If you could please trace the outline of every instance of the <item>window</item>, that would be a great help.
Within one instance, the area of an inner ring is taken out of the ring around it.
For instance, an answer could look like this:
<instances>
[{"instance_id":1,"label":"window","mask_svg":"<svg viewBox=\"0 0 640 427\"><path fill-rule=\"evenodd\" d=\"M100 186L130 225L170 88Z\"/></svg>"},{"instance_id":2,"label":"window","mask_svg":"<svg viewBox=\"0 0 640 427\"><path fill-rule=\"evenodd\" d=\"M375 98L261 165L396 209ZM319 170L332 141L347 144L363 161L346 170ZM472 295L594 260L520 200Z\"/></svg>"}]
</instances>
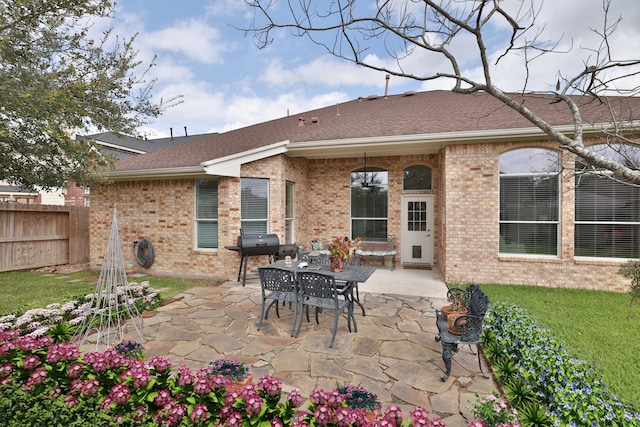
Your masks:
<instances>
[{"instance_id":1,"label":"window","mask_svg":"<svg viewBox=\"0 0 640 427\"><path fill-rule=\"evenodd\" d=\"M214 249L218 248L218 183L214 180L196 180L196 246L200 249Z\"/></svg>"},{"instance_id":2,"label":"window","mask_svg":"<svg viewBox=\"0 0 640 427\"><path fill-rule=\"evenodd\" d=\"M268 231L268 209L269 205L268 196L268 185L269 181L267 179L245 178L241 178L241 228L245 234L266 234Z\"/></svg>"},{"instance_id":3,"label":"window","mask_svg":"<svg viewBox=\"0 0 640 427\"><path fill-rule=\"evenodd\" d=\"M587 257L620 258L640 258L640 188L615 181L606 176L596 175L593 167L586 166L580 159L576 157L575 220L575 255ZM629 155L636 159L640 158L640 149L630 146L620 146L612 148L602 144L590 148L624 164L623 155Z\"/></svg>"},{"instance_id":4,"label":"window","mask_svg":"<svg viewBox=\"0 0 640 427\"><path fill-rule=\"evenodd\" d=\"M360 237L366 241L386 241L387 237L388 211L388 172L380 168L373 168L369 167L366 171L363 169L354 170L351 174L351 228L352 238Z\"/></svg>"},{"instance_id":5,"label":"window","mask_svg":"<svg viewBox=\"0 0 640 427\"><path fill-rule=\"evenodd\" d=\"M432 190L432 171L430 167L423 165L414 165L404 169L403 174L403 190Z\"/></svg>"},{"instance_id":6,"label":"window","mask_svg":"<svg viewBox=\"0 0 640 427\"><path fill-rule=\"evenodd\" d=\"M285 243L290 244L294 243L294 188L295 186L293 182L287 181L286 183L285 206Z\"/></svg>"},{"instance_id":7,"label":"window","mask_svg":"<svg viewBox=\"0 0 640 427\"><path fill-rule=\"evenodd\" d=\"M558 256L560 209L559 211L560 157L558 153L550 150L534 148L524 148L510 151L502 154L499 159L500 177L500 232L499 252L506 254L541 255Z\"/></svg>"}]
</instances>

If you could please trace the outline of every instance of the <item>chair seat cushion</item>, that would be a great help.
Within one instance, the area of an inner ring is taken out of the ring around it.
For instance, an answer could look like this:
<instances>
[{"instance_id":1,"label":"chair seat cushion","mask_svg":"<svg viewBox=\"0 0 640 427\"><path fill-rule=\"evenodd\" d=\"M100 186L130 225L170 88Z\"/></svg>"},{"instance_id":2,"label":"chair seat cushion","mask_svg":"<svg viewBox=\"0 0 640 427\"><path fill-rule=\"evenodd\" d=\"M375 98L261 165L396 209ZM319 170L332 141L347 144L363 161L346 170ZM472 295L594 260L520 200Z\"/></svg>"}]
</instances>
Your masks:
<instances>
[{"instance_id":1,"label":"chair seat cushion","mask_svg":"<svg viewBox=\"0 0 640 427\"><path fill-rule=\"evenodd\" d=\"M395 256L397 251L393 250L364 250L358 249L357 251L356 249L356 254L362 256Z\"/></svg>"},{"instance_id":2,"label":"chair seat cushion","mask_svg":"<svg viewBox=\"0 0 640 427\"><path fill-rule=\"evenodd\" d=\"M315 256L326 255L330 255L331 252L329 250L323 249L321 250L314 250L310 252L309 253L308 255L312 257Z\"/></svg>"}]
</instances>

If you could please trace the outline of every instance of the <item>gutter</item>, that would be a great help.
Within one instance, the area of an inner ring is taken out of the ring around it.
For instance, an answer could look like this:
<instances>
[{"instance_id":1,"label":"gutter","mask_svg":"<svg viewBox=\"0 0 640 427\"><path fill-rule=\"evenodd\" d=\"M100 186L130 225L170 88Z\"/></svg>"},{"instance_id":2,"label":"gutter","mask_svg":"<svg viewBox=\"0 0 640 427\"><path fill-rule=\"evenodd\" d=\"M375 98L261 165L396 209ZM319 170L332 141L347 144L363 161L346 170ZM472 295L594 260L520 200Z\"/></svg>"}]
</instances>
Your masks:
<instances>
[{"instance_id":1,"label":"gutter","mask_svg":"<svg viewBox=\"0 0 640 427\"><path fill-rule=\"evenodd\" d=\"M192 166L188 167L166 168L161 168L137 170L111 171L102 173L103 175L112 180L116 181L141 179L155 179L178 178L201 177L206 176L205 169L201 166Z\"/></svg>"},{"instance_id":2,"label":"gutter","mask_svg":"<svg viewBox=\"0 0 640 427\"><path fill-rule=\"evenodd\" d=\"M345 157L360 156L365 149L368 154L379 155L398 155L435 153L442 148L448 145L453 145L529 140L536 139L550 139L550 137L540 129L535 127L509 129L454 132L386 136L299 142L293 142L288 145L287 155L291 157L324 158L331 152L333 158L338 157ZM585 125L582 130L584 135L596 134L612 126L608 123L605 125ZM566 135L571 135L575 132L573 124L553 127ZM634 123L636 127L640 123Z\"/></svg>"}]
</instances>

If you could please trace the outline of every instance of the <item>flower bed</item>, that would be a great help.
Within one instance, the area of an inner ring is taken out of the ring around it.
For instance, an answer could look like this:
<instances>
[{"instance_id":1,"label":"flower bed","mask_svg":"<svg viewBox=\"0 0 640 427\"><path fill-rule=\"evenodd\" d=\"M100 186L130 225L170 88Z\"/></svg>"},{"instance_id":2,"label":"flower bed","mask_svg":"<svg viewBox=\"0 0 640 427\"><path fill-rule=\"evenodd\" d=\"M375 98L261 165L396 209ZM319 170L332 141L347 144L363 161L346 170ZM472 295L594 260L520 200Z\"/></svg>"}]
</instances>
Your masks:
<instances>
[{"instance_id":1,"label":"flower bed","mask_svg":"<svg viewBox=\"0 0 640 427\"><path fill-rule=\"evenodd\" d=\"M60 400L70 407L95 407L112 417L117 423L130 425L157 423L164 426L217 424L232 425L258 425L265 422L273 426L337 425L372 426L371 421L363 414L365 410L348 408L346 396L337 390L329 392L317 390L310 396L308 409L299 413L297 409L303 401L299 391L293 390L284 397L281 382L267 375L260 378L257 384L250 383L241 391L226 393L229 378L213 372L212 365L203 366L195 372L183 364L173 373L171 359L159 356L153 357L145 364L142 360L125 357L114 347L102 352L82 352L72 343L54 343L50 337L38 337L23 335L16 329L0 331L0 389L18 388L32 395L40 395ZM445 426L440 420L429 420L427 411L418 407L412 411L410 420L403 420L401 410L393 405L377 416L376 425L398 426L402 425ZM6 408L0 408L0 413L8 413L16 403L9 401ZM366 395L366 390L359 388L357 394ZM11 398L4 396L4 404Z\"/></svg>"},{"instance_id":2,"label":"flower bed","mask_svg":"<svg viewBox=\"0 0 640 427\"><path fill-rule=\"evenodd\" d=\"M640 415L635 408L626 406L610 393L602 382L600 375L583 361L571 357L554 338L544 329L539 327L533 319L528 316L524 310L508 304L499 303L492 306L485 320L486 324L483 338L485 347L485 351L512 404L518 409L520 420L525 426L527 421L540 420L550 423L545 425L580 426L640 426Z\"/></svg>"},{"instance_id":3,"label":"flower bed","mask_svg":"<svg viewBox=\"0 0 640 427\"><path fill-rule=\"evenodd\" d=\"M399 407L392 405L372 416L370 409L378 409L377 397L362 387L345 385L331 391L316 390L311 395L306 409L299 408L303 401L300 392L294 389L285 396L280 381L267 375L260 378L256 384L250 383L241 391L227 391L231 376L240 378L250 374L247 367L235 360L220 359L195 371L184 365L174 371L170 358L159 356L143 361L144 347L135 341L125 341L103 352L83 352L73 343L59 339L70 334L60 334L61 325L77 325L83 320L76 320L91 311L88 296L64 305L51 305L45 310L31 310L20 316L4 316L0 325L0 425L7 425L12 423L41 424L47 420L73 426L84 420L94 426L139 425L183 426L188 425L355 426L408 426L443 427L445 423L438 419L430 419L426 409L414 408L405 420ZM157 292L146 283L136 288L138 298L130 303L141 304L139 311L155 308L160 302Z\"/></svg>"},{"instance_id":4,"label":"flower bed","mask_svg":"<svg viewBox=\"0 0 640 427\"><path fill-rule=\"evenodd\" d=\"M44 309L31 309L20 315L8 315L0 317L0 330L17 329L23 334L38 337L48 334L56 326L60 331L61 325L67 327L66 335L73 335L74 329L83 323L84 319L94 314L96 310L93 306L92 301L96 295L88 294L63 304L51 304ZM147 281L138 284L132 282L125 286L118 286L118 292L119 304L133 306L140 312L152 310L158 307L162 302L159 291L149 286Z\"/></svg>"}]
</instances>

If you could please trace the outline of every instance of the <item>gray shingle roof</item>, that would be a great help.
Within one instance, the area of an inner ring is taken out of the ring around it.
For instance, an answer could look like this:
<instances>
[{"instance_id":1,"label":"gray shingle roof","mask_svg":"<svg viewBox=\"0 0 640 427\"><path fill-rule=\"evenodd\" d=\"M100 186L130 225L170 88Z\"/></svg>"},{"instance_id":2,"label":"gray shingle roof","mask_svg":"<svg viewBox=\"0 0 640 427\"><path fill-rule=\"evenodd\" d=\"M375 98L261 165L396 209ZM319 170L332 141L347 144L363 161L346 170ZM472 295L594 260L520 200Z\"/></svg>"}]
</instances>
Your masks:
<instances>
[{"instance_id":1,"label":"gray shingle roof","mask_svg":"<svg viewBox=\"0 0 640 427\"><path fill-rule=\"evenodd\" d=\"M373 99L359 99L261 123L224 133L201 135L190 142L118 161L116 165L116 171L127 171L198 166L203 162L262 147L281 141L300 142L386 137L398 135L419 135L473 131L495 131L509 129L532 128L532 124L520 115L486 93L467 95L444 90L395 95ZM565 104L555 102L553 95L527 95L524 104L554 126L570 125L574 122ZM585 123L608 123L611 119L608 105L584 97L582 110ZM626 119L630 116L640 120L640 98L610 98L613 108L623 111Z\"/></svg>"}]
</instances>

